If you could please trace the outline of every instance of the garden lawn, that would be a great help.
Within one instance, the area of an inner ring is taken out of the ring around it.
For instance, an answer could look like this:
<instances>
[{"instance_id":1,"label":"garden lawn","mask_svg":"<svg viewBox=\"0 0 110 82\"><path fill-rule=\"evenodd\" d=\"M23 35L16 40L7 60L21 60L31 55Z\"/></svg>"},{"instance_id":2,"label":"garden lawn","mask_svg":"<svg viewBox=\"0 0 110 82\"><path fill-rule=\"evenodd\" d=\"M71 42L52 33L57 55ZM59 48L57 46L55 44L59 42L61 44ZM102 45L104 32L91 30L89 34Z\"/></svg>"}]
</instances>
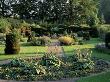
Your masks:
<instances>
[{"instance_id":1,"label":"garden lawn","mask_svg":"<svg viewBox=\"0 0 110 82\"><path fill-rule=\"evenodd\" d=\"M103 73L92 76L91 76L84 78L79 79L77 82L110 82L110 71Z\"/></svg>"},{"instance_id":2,"label":"garden lawn","mask_svg":"<svg viewBox=\"0 0 110 82\"><path fill-rule=\"evenodd\" d=\"M45 51L46 47L40 46L21 46L20 50L20 54L16 54L12 55L11 54L9 55L5 55L4 52L4 47L5 49L4 45L0 45L0 60L3 60L12 58L25 57L30 56L28 57L33 56L31 57L36 56L37 57L42 56Z\"/></svg>"},{"instance_id":3,"label":"garden lawn","mask_svg":"<svg viewBox=\"0 0 110 82\"><path fill-rule=\"evenodd\" d=\"M37 56L35 57L40 56L42 56L45 51L46 53L46 50L47 48L43 46L25 46L27 45L23 46L23 44L21 47L20 54L16 55L17 54L13 55L4 55L4 50L5 46L4 45L0 45L0 60L8 59L11 58L22 57L33 56ZM93 55L91 56L95 57L102 58L106 60L110 60L110 55L105 53L97 52L99 51L94 50L94 48L97 43L101 43L103 41L98 40L100 39L94 38L89 41L85 41L83 45L77 45L67 46L63 46L65 54L68 56L74 55L73 54L75 49L78 49L89 48L93 50Z\"/></svg>"}]
</instances>

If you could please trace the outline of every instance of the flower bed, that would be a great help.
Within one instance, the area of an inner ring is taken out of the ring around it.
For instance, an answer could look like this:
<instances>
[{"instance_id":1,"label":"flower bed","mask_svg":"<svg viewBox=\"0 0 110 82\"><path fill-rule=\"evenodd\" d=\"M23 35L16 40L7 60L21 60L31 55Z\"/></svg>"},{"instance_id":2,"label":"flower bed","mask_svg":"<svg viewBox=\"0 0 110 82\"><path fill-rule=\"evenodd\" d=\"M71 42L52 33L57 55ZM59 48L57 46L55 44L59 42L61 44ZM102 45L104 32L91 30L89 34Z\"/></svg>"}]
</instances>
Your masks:
<instances>
[{"instance_id":1,"label":"flower bed","mask_svg":"<svg viewBox=\"0 0 110 82\"><path fill-rule=\"evenodd\" d=\"M64 78L74 78L83 76L87 76L95 73L99 73L109 68L110 68L110 66L109 62L104 61L104 60L94 58L91 60L90 58L89 61L86 57L85 59L83 58L82 60L78 58L78 55L73 56L64 58L59 58L55 56L50 54L51 55L46 55L41 58L36 58L16 59L10 60L12 61L6 64L0 65L0 79L11 80L20 80L24 81L23 80L27 81L44 80L58 80Z\"/></svg>"}]
</instances>

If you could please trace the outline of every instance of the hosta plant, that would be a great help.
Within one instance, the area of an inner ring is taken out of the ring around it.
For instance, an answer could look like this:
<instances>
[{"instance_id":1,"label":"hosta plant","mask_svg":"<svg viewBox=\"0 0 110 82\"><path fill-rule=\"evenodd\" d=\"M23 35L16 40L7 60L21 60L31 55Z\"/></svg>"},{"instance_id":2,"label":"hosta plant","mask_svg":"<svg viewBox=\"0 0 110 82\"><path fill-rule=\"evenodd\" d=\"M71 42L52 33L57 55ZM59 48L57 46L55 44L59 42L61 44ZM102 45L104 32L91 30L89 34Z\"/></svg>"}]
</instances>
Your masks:
<instances>
[{"instance_id":1,"label":"hosta plant","mask_svg":"<svg viewBox=\"0 0 110 82\"><path fill-rule=\"evenodd\" d=\"M55 67L60 67L61 63L60 59L59 58L54 55L56 54L51 53L47 53L42 57L41 61L41 65L48 67L54 66Z\"/></svg>"},{"instance_id":2,"label":"hosta plant","mask_svg":"<svg viewBox=\"0 0 110 82\"><path fill-rule=\"evenodd\" d=\"M74 68L74 69L81 70L90 70L94 69L94 63L91 59L91 57L92 51L88 49L80 49L82 50L78 49L75 51L75 53L73 59L74 66L73 64Z\"/></svg>"}]
</instances>

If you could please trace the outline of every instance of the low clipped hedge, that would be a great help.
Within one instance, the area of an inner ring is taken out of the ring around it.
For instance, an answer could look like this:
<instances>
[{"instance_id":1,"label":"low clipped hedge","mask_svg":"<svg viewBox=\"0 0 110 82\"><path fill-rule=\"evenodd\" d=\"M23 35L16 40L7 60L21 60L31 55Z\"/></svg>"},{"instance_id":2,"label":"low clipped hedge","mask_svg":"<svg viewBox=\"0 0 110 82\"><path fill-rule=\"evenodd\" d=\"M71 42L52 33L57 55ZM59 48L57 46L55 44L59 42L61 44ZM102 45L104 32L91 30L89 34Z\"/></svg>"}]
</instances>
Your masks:
<instances>
[{"instance_id":1,"label":"low clipped hedge","mask_svg":"<svg viewBox=\"0 0 110 82\"><path fill-rule=\"evenodd\" d=\"M35 36L31 42L31 45L36 46L43 46L47 45L51 43L51 39L49 37L45 36L41 37L35 38Z\"/></svg>"},{"instance_id":2,"label":"low clipped hedge","mask_svg":"<svg viewBox=\"0 0 110 82\"><path fill-rule=\"evenodd\" d=\"M105 36L105 46L110 49L110 32L107 32Z\"/></svg>"}]
</instances>

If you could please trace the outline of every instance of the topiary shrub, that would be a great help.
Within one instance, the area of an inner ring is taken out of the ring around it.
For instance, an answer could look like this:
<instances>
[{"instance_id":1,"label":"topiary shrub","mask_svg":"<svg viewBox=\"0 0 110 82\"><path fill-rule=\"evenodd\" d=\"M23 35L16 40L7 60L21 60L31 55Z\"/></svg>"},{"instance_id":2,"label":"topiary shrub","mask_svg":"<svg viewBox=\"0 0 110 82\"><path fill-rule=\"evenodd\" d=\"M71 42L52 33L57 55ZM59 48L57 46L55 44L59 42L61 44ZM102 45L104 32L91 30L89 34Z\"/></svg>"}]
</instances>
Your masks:
<instances>
[{"instance_id":1,"label":"topiary shrub","mask_svg":"<svg viewBox=\"0 0 110 82\"><path fill-rule=\"evenodd\" d=\"M31 42L32 45L35 46L44 46L51 43L51 39L49 37L45 36L42 37L34 38L33 39Z\"/></svg>"},{"instance_id":2,"label":"topiary shrub","mask_svg":"<svg viewBox=\"0 0 110 82\"><path fill-rule=\"evenodd\" d=\"M70 45L75 44L75 40L73 38L66 36L61 36L63 37L59 37L59 42L60 40L61 45Z\"/></svg>"},{"instance_id":3,"label":"topiary shrub","mask_svg":"<svg viewBox=\"0 0 110 82\"><path fill-rule=\"evenodd\" d=\"M19 35L15 32L11 33L10 33L6 35L6 45L4 46L6 46L5 50L5 54L18 54L20 50L19 39Z\"/></svg>"},{"instance_id":4,"label":"topiary shrub","mask_svg":"<svg viewBox=\"0 0 110 82\"><path fill-rule=\"evenodd\" d=\"M107 34L106 32L105 39L105 46L110 49L110 32L108 32Z\"/></svg>"}]
</instances>

